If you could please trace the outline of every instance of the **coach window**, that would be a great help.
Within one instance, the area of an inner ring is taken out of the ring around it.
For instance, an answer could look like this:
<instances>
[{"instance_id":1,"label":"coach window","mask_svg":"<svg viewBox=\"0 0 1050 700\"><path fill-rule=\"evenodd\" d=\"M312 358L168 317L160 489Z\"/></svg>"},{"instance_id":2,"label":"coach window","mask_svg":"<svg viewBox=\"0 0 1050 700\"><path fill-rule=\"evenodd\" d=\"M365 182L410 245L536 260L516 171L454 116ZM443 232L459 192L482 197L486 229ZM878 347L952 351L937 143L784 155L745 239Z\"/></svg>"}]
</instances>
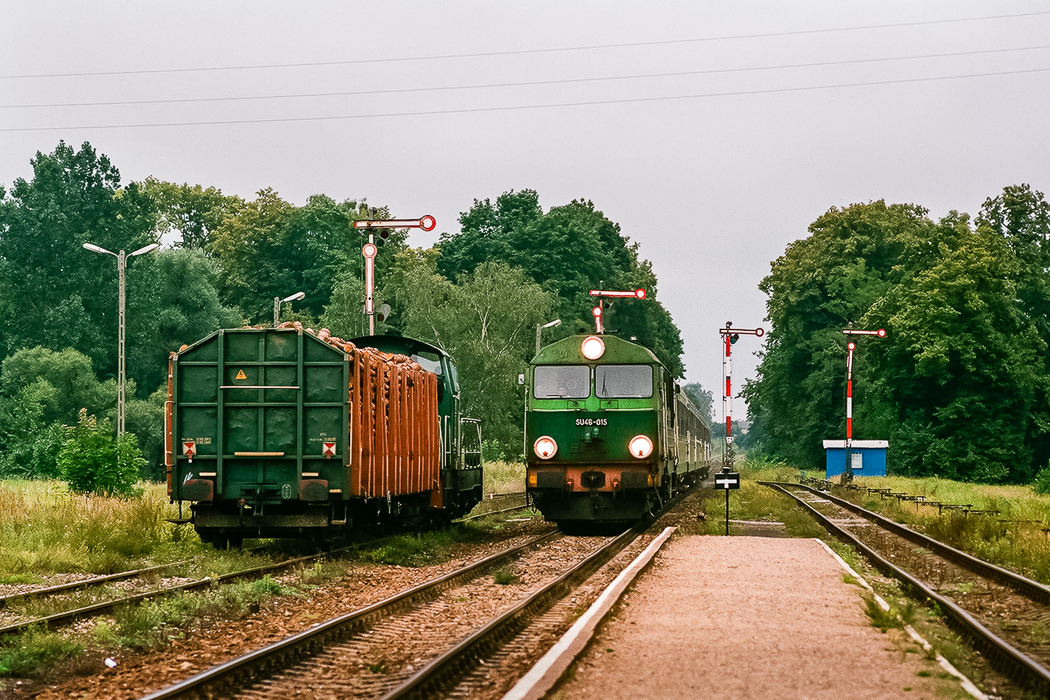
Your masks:
<instances>
[{"instance_id":1,"label":"coach window","mask_svg":"<svg viewBox=\"0 0 1050 700\"><path fill-rule=\"evenodd\" d=\"M585 365L568 365L558 366L537 366L534 371L533 392L535 398L543 399L556 398L587 398L590 394L590 374L589 367Z\"/></svg>"},{"instance_id":2,"label":"coach window","mask_svg":"<svg viewBox=\"0 0 1050 700\"><path fill-rule=\"evenodd\" d=\"M596 393L599 398L647 398L653 396L653 376L652 367L648 365L600 365L595 368L595 381Z\"/></svg>"}]
</instances>

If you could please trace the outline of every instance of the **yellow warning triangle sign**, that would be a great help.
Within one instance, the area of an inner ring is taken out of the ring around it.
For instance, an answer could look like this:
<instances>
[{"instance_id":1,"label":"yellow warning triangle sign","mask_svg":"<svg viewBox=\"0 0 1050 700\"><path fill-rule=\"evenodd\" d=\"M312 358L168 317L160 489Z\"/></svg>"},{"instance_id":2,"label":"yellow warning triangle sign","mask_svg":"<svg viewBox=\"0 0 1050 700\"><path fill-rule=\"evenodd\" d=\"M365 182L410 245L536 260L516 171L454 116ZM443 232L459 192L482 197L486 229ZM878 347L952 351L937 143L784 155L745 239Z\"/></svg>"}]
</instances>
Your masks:
<instances>
[{"instance_id":1,"label":"yellow warning triangle sign","mask_svg":"<svg viewBox=\"0 0 1050 700\"><path fill-rule=\"evenodd\" d=\"M235 380L245 380L247 379L246 375L243 370L239 370L236 376L235 375Z\"/></svg>"}]
</instances>

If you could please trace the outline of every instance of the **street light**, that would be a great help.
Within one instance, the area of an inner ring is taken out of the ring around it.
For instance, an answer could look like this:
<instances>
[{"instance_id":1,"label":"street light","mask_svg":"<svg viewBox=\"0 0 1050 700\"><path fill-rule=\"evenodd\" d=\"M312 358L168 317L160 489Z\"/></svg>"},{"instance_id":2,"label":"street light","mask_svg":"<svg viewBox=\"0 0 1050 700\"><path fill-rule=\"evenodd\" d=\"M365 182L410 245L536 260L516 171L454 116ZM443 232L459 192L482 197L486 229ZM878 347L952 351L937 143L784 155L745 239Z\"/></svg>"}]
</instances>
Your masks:
<instances>
[{"instance_id":1,"label":"street light","mask_svg":"<svg viewBox=\"0 0 1050 700\"><path fill-rule=\"evenodd\" d=\"M561 320L560 318L542 325L537 324L536 329L536 353L539 354L541 347L541 331L544 329L557 326L561 324Z\"/></svg>"},{"instance_id":2,"label":"street light","mask_svg":"<svg viewBox=\"0 0 1050 700\"><path fill-rule=\"evenodd\" d=\"M84 243L83 248L93 252L111 255L117 258L119 287L118 300L118 373L117 384L118 388L117 409L117 434L119 438L125 431L125 407L126 401L125 388L126 382L125 359L125 270L128 258L151 252L159 248L159 243L153 243L128 254L122 249L118 254L91 243Z\"/></svg>"},{"instance_id":3,"label":"street light","mask_svg":"<svg viewBox=\"0 0 1050 700\"><path fill-rule=\"evenodd\" d=\"M280 308L281 303L300 300L305 297L305 292L300 291L282 299L278 297L274 297L274 328L276 328L279 322Z\"/></svg>"}]
</instances>

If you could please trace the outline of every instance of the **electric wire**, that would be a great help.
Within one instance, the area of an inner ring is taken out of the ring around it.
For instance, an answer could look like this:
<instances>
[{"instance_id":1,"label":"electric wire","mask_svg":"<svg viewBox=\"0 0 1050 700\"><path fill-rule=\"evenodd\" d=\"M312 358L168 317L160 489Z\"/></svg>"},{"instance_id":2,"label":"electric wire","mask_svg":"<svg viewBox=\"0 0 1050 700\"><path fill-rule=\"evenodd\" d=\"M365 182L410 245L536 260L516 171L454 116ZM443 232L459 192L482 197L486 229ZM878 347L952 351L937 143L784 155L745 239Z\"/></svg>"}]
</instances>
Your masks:
<instances>
[{"instance_id":1,"label":"electric wire","mask_svg":"<svg viewBox=\"0 0 1050 700\"><path fill-rule=\"evenodd\" d=\"M180 73L253 70L393 63L558 53L701 43L849 32L1025 18L1049 15L1050 10L1011 14L929 20L843 27L689 38L576 46L419 56L305 62L220 66L53 73L0 75L0 80L145 75Z\"/></svg>"},{"instance_id":2,"label":"electric wire","mask_svg":"<svg viewBox=\"0 0 1050 700\"><path fill-rule=\"evenodd\" d=\"M184 127L333 121L401 117L433 116L478 113L486 113L565 108L621 104L630 104L787 93L955 80L1050 72L1050 67L968 74L963 75L908 78L808 86L718 92L683 95L631 98L622 98L539 104L409 111L363 114L294 117L215 120L184 122L90 125L51 127L22 127L0 128L0 133L77 130L104 130Z\"/></svg>"},{"instance_id":3,"label":"electric wire","mask_svg":"<svg viewBox=\"0 0 1050 700\"><path fill-rule=\"evenodd\" d=\"M380 95L522 87L530 87L707 75L866 64L1007 53L1050 49L1049 45L1044 45L925 54L906 56L883 57L775 65L609 76L447 86L439 86L391 89L243 96L233 96L202 98L183 98L62 103L47 103L16 105L0 105L0 109L29 109L186 104L232 102Z\"/></svg>"}]
</instances>

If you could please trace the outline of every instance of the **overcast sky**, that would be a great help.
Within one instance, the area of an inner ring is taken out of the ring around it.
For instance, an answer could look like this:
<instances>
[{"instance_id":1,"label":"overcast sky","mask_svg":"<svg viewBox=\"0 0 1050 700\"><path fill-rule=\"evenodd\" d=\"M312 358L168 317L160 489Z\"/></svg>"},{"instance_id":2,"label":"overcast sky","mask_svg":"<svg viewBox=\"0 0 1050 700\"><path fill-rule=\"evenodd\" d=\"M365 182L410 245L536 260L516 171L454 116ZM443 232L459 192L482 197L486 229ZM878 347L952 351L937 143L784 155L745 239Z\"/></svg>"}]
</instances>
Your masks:
<instances>
[{"instance_id":1,"label":"overcast sky","mask_svg":"<svg viewBox=\"0 0 1050 700\"><path fill-rule=\"evenodd\" d=\"M458 231L458 216L474 202L512 190L535 189L545 210L579 198L590 200L639 245L659 278L658 296L683 332L687 381L700 381L719 401L722 369L718 330L729 319L737 328L764 325L765 297L756 287L789 242L807 236L807 226L828 208L881 199L924 205L938 219L952 209L973 213L1006 185L1028 183L1041 192L1050 191L1050 2L1030 0L843 0L702 2L546 1L220 2L61 2L6 0L0 4L0 185L31 174L29 161L38 150L50 154L60 139L77 146L88 140L120 169L124 182L148 177L213 187L248 198L267 186L297 205L315 193L389 206L396 217L436 216L437 231L410 237L411 244L430 247L441 231ZM734 387L753 376L761 341L749 337L734 346Z\"/></svg>"}]
</instances>

